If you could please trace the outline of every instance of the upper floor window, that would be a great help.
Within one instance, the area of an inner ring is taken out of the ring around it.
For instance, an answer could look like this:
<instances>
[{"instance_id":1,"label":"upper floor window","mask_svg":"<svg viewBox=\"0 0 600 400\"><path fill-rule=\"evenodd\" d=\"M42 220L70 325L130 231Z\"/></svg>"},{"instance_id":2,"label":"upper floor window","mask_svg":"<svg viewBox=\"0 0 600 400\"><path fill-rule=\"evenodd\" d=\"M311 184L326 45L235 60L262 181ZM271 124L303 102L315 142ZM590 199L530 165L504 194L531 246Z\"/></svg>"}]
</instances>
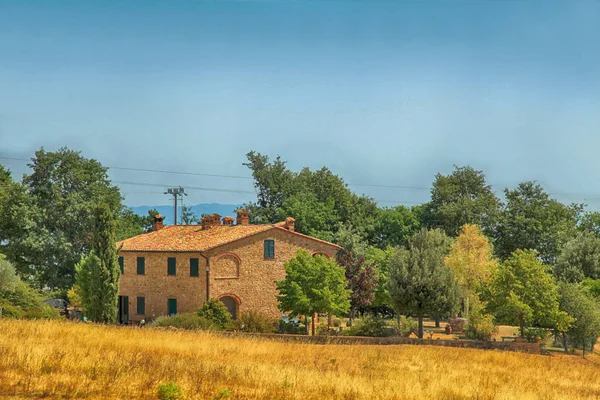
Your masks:
<instances>
[{"instance_id":1,"label":"upper floor window","mask_svg":"<svg viewBox=\"0 0 600 400\"><path fill-rule=\"evenodd\" d=\"M274 240L265 240L264 243L264 257L267 258L274 258L275 256L275 249Z\"/></svg>"},{"instance_id":2,"label":"upper floor window","mask_svg":"<svg viewBox=\"0 0 600 400\"><path fill-rule=\"evenodd\" d=\"M199 275L199 259L197 258L190 258L190 276L193 277L198 277Z\"/></svg>"},{"instance_id":3,"label":"upper floor window","mask_svg":"<svg viewBox=\"0 0 600 400\"><path fill-rule=\"evenodd\" d=\"M168 260L168 275L176 275L176 258L172 257L169 257Z\"/></svg>"},{"instance_id":4,"label":"upper floor window","mask_svg":"<svg viewBox=\"0 0 600 400\"><path fill-rule=\"evenodd\" d=\"M119 256L118 258L118 262L120 269L121 274L124 274L124 258L123 256Z\"/></svg>"},{"instance_id":5,"label":"upper floor window","mask_svg":"<svg viewBox=\"0 0 600 400\"><path fill-rule=\"evenodd\" d=\"M143 257L137 257L137 274L140 275L144 275L145 273L145 258Z\"/></svg>"}]
</instances>

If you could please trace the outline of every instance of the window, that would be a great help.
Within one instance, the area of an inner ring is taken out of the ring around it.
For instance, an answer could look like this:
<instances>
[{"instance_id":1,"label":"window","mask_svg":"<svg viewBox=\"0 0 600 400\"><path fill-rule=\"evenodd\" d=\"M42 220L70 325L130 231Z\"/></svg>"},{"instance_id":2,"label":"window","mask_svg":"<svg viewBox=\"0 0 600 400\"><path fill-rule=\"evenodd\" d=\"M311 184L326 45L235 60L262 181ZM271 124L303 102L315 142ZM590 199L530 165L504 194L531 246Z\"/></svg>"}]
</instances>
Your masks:
<instances>
[{"instance_id":1,"label":"window","mask_svg":"<svg viewBox=\"0 0 600 400\"><path fill-rule=\"evenodd\" d=\"M145 273L145 258L143 257L137 257L137 274L140 275L144 275Z\"/></svg>"},{"instance_id":2,"label":"window","mask_svg":"<svg viewBox=\"0 0 600 400\"><path fill-rule=\"evenodd\" d=\"M169 259L168 257L168 275L176 275L176 258L174 258L170 257Z\"/></svg>"},{"instance_id":3,"label":"window","mask_svg":"<svg viewBox=\"0 0 600 400\"><path fill-rule=\"evenodd\" d=\"M176 315L177 313L177 300L175 299L168 299L168 314L169 316Z\"/></svg>"},{"instance_id":4,"label":"window","mask_svg":"<svg viewBox=\"0 0 600 400\"><path fill-rule=\"evenodd\" d=\"M124 257L120 256L119 258L118 256L118 262L120 269L121 274L124 274Z\"/></svg>"},{"instance_id":5,"label":"window","mask_svg":"<svg viewBox=\"0 0 600 400\"><path fill-rule=\"evenodd\" d=\"M264 257L267 258L274 258L275 256L275 251L274 240L265 240L264 243Z\"/></svg>"},{"instance_id":6,"label":"window","mask_svg":"<svg viewBox=\"0 0 600 400\"><path fill-rule=\"evenodd\" d=\"M193 277L198 277L199 275L199 259L197 258L191 258L190 261L190 276Z\"/></svg>"},{"instance_id":7,"label":"window","mask_svg":"<svg viewBox=\"0 0 600 400\"><path fill-rule=\"evenodd\" d=\"M137 314L144 315L145 313L145 297L137 297Z\"/></svg>"}]
</instances>

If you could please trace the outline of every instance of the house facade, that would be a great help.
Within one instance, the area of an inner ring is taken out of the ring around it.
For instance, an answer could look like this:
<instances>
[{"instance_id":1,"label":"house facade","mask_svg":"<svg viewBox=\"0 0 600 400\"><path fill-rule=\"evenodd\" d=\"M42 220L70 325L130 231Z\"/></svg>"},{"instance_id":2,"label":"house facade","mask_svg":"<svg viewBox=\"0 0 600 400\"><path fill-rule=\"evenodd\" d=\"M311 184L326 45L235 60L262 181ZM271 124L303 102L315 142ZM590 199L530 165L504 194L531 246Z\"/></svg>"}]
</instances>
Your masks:
<instances>
[{"instance_id":1,"label":"house facade","mask_svg":"<svg viewBox=\"0 0 600 400\"><path fill-rule=\"evenodd\" d=\"M119 320L123 322L153 319L158 316L197 311L208 298L217 298L225 304L234 318L246 312L254 311L277 318L282 314L277 307L277 293L275 281L285 278L284 263L294 257L300 248L314 255L322 254L333 259L340 246L295 232L293 217L272 225L249 225L247 210L239 210L236 219L215 214L203 218L201 225L185 225L163 226L164 217L156 215L152 232L118 242L121 273L119 296Z\"/></svg>"}]
</instances>

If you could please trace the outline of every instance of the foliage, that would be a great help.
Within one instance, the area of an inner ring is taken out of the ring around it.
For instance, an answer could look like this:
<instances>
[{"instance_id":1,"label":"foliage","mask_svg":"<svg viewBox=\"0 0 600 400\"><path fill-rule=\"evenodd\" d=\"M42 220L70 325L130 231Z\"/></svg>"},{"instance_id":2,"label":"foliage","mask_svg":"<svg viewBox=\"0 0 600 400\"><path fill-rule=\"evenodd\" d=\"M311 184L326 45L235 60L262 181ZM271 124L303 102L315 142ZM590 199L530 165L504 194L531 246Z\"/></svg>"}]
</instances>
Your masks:
<instances>
[{"instance_id":1,"label":"foliage","mask_svg":"<svg viewBox=\"0 0 600 400\"><path fill-rule=\"evenodd\" d=\"M562 280L569 282L581 282L584 278L600 279L600 238L593 233L589 232L578 232L575 237L565 244L557 260L554 270L555 276Z\"/></svg>"},{"instance_id":2,"label":"foliage","mask_svg":"<svg viewBox=\"0 0 600 400\"><path fill-rule=\"evenodd\" d=\"M178 385L172 381L166 384L160 384L158 387L158 396L159 400L185 400L183 389Z\"/></svg>"},{"instance_id":3,"label":"foliage","mask_svg":"<svg viewBox=\"0 0 600 400\"><path fill-rule=\"evenodd\" d=\"M544 263L553 264L558 256L562 247L567 240L575 234L582 206L575 204L568 206L550 198L540 185L530 181L519 184L517 188L513 190L505 189L506 205L501 214L495 235L495 248L498 256L503 260L508 259L517 249L531 249L535 250Z\"/></svg>"},{"instance_id":4,"label":"foliage","mask_svg":"<svg viewBox=\"0 0 600 400\"><path fill-rule=\"evenodd\" d=\"M189 330L223 330L222 326L218 325L213 321L200 316L195 313L183 313L170 316L161 316L157 318L152 322L151 326L156 327L165 327L163 328L171 327Z\"/></svg>"},{"instance_id":5,"label":"foliage","mask_svg":"<svg viewBox=\"0 0 600 400\"><path fill-rule=\"evenodd\" d=\"M398 314L407 314L417 316L419 323L418 337L423 338L423 330L422 323L424 315L448 315L456 310L458 303L458 286L451 271L444 264L443 259L447 255L452 240L439 229L431 230L422 229L411 238L408 250L401 249L394 255L390 261L389 295L393 306Z\"/></svg>"},{"instance_id":6,"label":"foliage","mask_svg":"<svg viewBox=\"0 0 600 400\"><path fill-rule=\"evenodd\" d=\"M69 304L74 307L78 307L78 308L82 307L83 303L81 296L81 289L76 286L72 287L67 293L67 296Z\"/></svg>"},{"instance_id":7,"label":"foliage","mask_svg":"<svg viewBox=\"0 0 600 400\"><path fill-rule=\"evenodd\" d=\"M212 298L203 304L201 308L198 310L197 315L213 323L220 328L224 328L230 323L231 319L231 315L228 310L226 306L220 301L216 299Z\"/></svg>"},{"instance_id":8,"label":"foliage","mask_svg":"<svg viewBox=\"0 0 600 400\"><path fill-rule=\"evenodd\" d=\"M493 192L490 185L486 183L485 174L481 171L476 170L469 166L463 167L455 166L455 170L449 175L437 174L433 183L430 202L424 206L423 221L428 228L441 228L448 236L456 236L460 228L466 224L475 224L481 226L487 234L492 232L500 207L500 201Z\"/></svg>"},{"instance_id":9,"label":"foliage","mask_svg":"<svg viewBox=\"0 0 600 400\"><path fill-rule=\"evenodd\" d=\"M305 334L306 332L306 326L303 324L289 321L285 321L281 320L278 327L277 332L281 334Z\"/></svg>"},{"instance_id":10,"label":"foliage","mask_svg":"<svg viewBox=\"0 0 600 400\"><path fill-rule=\"evenodd\" d=\"M357 257L363 256L367 253L368 246L360 234L351 226L341 226L334 238L335 243L342 247L345 251L350 253Z\"/></svg>"},{"instance_id":11,"label":"foliage","mask_svg":"<svg viewBox=\"0 0 600 400\"><path fill-rule=\"evenodd\" d=\"M585 212L581 217L580 223L578 227L581 231L594 233L595 235L600 236L600 212Z\"/></svg>"},{"instance_id":12,"label":"foliage","mask_svg":"<svg viewBox=\"0 0 600 400\"><path fill-rule=\"evenodd\" d=\"M55 152L48 152L42 148L36 152L29 166L34 171L29 175L25 175L22 184L12 185L5 211L11 216L13 228L7 230L4 247L4 252L20 274L28 280L32 280L37 287L47 289L67 289L73 286L75 279L75 266L91 249L91 237L94 221L94 210L97 204L105 204L113 215L117 215L121 209L121 198L118 187L112 185L108 177L107 170L97 160L85 158L78 152L63 148Z\"/></svg>"},{"instance_id":13,"label":"foliage","mask_svg":"<svg viewBox=\"0 0 600 400\"><path fill-rule=\"evenodd\" d=\"M117 316L117 310L120 270L118 263L118 251L115 245L115 223L112 214L106 205L98 205L95 210L94 229L91 242L92 250L89 255L83 258L76 268L76 292L80 297L84 313L92 321L103 323L115 323Z\"/></svg>"},{"instance_id":14,"label":"foliage","mask_svg":"<svg viewBox=\"0 0 600 400\"><path fill-rule=\"evenodd\" d=\"M350 307L350 291L346 288L345 271L333 261L322 255L314 256L303 250L298 250L296 257L285 263L286 276L283 280L276 282L278 291L279 309L283 312L289 312L292 317L302 315L312 315L316 313L325 313L340 315L348 312Z\"/></svg>"},{"instance_id":15,"label":"foliage","mask_svg":"<svg viewBox=\"0 0 600 400\"><path fill-rule=\"evenodd\" d=\"M388 246L384 250L374 247L368 247L366 254L366 262L375 265L377 281L377 286L375 290L375 298L373 302L373 306L381 306L383 305L391 307L391 302L389 296L389 264L391 259L398 249L393 247Z\"/></svg>"},{"instance_id":16,"label":"foliage","mask_svg":"<svg viewBox=\"0 0 600 400\"><path fill-rule=\"evenodd\" d=\"M479 302L479 293L482 286L488 285L497 268L497 262L493 257L493 248L489 241L483 234L477 225L464 225L460 230L457 239L452 245L449 255L444 260L445 264L452 272L461 290L461 295L468 300L465 310L468 317L469 309L468 304L474 305Z\"/></svg>"},{"instance_id":17,"label":"foliage","mask_svg":"<svg viewBox=\"0 0 600 400\"><path fill-rule=\"evenodd\" d=\"M378 248L383 249L393 246L407 246L409 240L421 227L419 216L412 209L402 205L397 207L378 209L375 228L375 244Z\"/></svg>"},{"instance_id":18,"label":"foliage","mask_svg":"<svg viewBox=\"0 0 600 400\"><path fill-rule=\"evenodd\" d=\"M494 322L494 317L490 314L485 314L481 312L475 312L470 315L468 323L465 330L466 337L469 339L476 340L491 341L493 334L497 333L498 329Z\"/></svg>"},{"instance_id":19,"label":"foliage","mask_svg":"<svg viewBox=\"0 0 600 400\"><path fill-rule=\"evenodd\" d=\"M157 209L152 209L148 211L147 215L141 216L135 213L129 208L123 207L116 220L116 239L119 241L152 231L152 229L154 218L158 213Z\"/></svg>"},{"instance_id":20,"label":"foliage","mask_svg":"<svg viewBox=\"0 0 600 400\"><path fill-rule=\"evenodd\" d=\"M16 271L13 265L7 260L6 260L4 255L0 254L0 292L10 291L14 290L15 287L19 281L19 277L17 276Z\"/></svg>"},{"instance_id":21,"label":"foliage","mask_svg":"<svg viewBox=\"0 0 600 400\"><path fill-rule=\"evenodd\" d=\"M418 330L418 325L417 321L410 317L404 316L400 316L400 317L396 324L396 328L399 336L404 337L409 337L412 333L416 334Z\"/></svg>"},{"instance_id":22,"label":"foliage","mask_svg":"<svg viewBox=\"0 0 600 400\"><path fill-rule=\"evenodd\" d=\"M200 219L196 213L189 207L185 205L181 205L181 218L182 224L186 225L190 225L198 223Z\"/></svg>"},{"instance_id":23,"label":"foliage","mask_svg":"<svg viewBox=\"0 0 600 400\"><path fill-rule=\"evenodd\" d=\"M560 310L571 316L574 320L567 330L562 330L576 345L583 346L586 340L593 339L593 343L600 335L600 306L597 301L590 293L586 287L578 284L568 283L561 283L559 286L560 300Z\"/></svg>"},{"instance_id":24,"label":"foliage","mask_svg":"<svg viewBox=\"0 0 600 400\"><path fill-rule=\"evenodd\" d=\"M388 326L386 320L371 315L367 315L357 320L354 326L345 329L340 333L344 336L358 336L379 337L394 336L394 330Z\"/></svg>"},{"instance_id":25,"label":"foliage","mask_svg":"<svg viewBox=\"0 0 600 400\"><path fill-rule=\"evenodd\" d=\"M369 241L374 241L375 217L378 209L374 200L364 196L358 196L351 192L343 180L325 167L315 171L305 168L297 173L289 170L285 162L279 156L272 161L266 156L252 151L247 154L247 162L243 164L252 171L257 195L257 202L245 205L249 211L252 223L276 223L291 215L296 219L295 229L299 232L332 241L341 225L352 225L362 237Z\"/></svg>"},{"instance_id":26,"label":"foliage","mask_svg":"<svg viewBox=\"0 0 600 400\"><path fill-rule=\"evenodd\" d=\"M241 332L262 333L273 333L277 331L279 320L251 310L250 312L242 313L239 319L233 320L229 323L227 329Z\"/></svg>"},{"instance_id":27,"label":"foliage","mask_svg":"<svg viewBox=\"0 0 600 400\"><path fill-rule=\"evenodd\" d=\"M345 275L350 293L350 325L358 309L364 307L371 305L375 297L375 291L377 284L375 265L372 263L366 263L364 256L355 256L350 252L342 250L337 254L338 264L345 269Z\"/></svg>"},{"instance_id":28,"label":"foliage","mask_svg":"<svg viewBox=\"0 0 600 400\"><path fill-rule=\"evenodd\" d=\"M595 280L588 278L587 278L582 281L582 286L584 286L594 298L599 299L600 299L600 281L599 279Z\"/></svg>"},{"instance_id":29,"label":"foliage","mask_svg":"<svg viewBox=\"0 0 600 400\"><path fill-rule=\"evenodd\" d=\"M559 311L559 296L557 288L552 276L548 272L548 267L539 260L534 250L517 250L509 259L499 265L497 272L491 283L488 301L488 310L492 312L498 321L510 325L519 324L522 336L525 326L532 326L558 329L567 327L570 321L567 315Z\"/></svg>"},{"instance_id":30,"label":"foliage","mask_svg":"<svg viewBox=\"0 0 600 400\"><path fill-rule=\"evenodd\" d=\"M524 336L527 342L531 343L535 343L539 338L542 345L546 342L551 333L548 329L544 328L529 327L524 329Z\"/></svg>"},{"instance_id":31,"label":"foliage","mask_svg":"<svg viewBox=\"0 0 600 400\"><path fill-rule=\"evenodd\" d=\"M42 295L35 289L24 282L19 280L11 290L4 291L0 291L0 308L2 308L2 316L10 318L37 319L51 319L59 317L59 312L53 308L44 303Z\"/></svg>"}]
</instances>

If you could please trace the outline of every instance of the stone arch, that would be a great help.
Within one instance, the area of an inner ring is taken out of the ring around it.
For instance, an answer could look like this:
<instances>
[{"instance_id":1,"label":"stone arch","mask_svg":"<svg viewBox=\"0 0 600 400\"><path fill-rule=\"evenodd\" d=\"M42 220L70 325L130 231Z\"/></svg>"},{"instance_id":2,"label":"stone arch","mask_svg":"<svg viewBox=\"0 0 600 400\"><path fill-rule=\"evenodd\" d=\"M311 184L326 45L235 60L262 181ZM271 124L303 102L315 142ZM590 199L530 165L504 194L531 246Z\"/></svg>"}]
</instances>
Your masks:
<instances>
[{"instance_id":1,"label":"stone arch","mask_svg":"<svg viewBox=\"0 0 600 400\"><path fill-rule=\"evenodd\" d=\"M315 251L317 252L313 252L312 256L314 257L320 255L325 256L327 258L331 259L331 257L328 253L321 251Z\"/></svg>"},{"instance_id":2,"label":"stone arch","mask_svg":"<svg viewBox=\"0 0 600 400\"><path fill-rule=\"evenodd\" d=\"M222 302L227 308L231 315L233 319L238 319L239 315L239 307L241 303L240 299L234 294L227 293L218 297L218 300Z\"/></svg>"},{"instance_id":3,"label":"stone arch","mask_svg":"<svg viewBox=\"0 0 600 400\"><path fill-rule=\"evenodd\" d=\"M230 252L225 252L218 255L214 258L213 264L214 268L213 267L214 275L215 279L232 279L239 278L239 274L241 261L240 257L234 253Z\"/></svg>"}]
</instances>

